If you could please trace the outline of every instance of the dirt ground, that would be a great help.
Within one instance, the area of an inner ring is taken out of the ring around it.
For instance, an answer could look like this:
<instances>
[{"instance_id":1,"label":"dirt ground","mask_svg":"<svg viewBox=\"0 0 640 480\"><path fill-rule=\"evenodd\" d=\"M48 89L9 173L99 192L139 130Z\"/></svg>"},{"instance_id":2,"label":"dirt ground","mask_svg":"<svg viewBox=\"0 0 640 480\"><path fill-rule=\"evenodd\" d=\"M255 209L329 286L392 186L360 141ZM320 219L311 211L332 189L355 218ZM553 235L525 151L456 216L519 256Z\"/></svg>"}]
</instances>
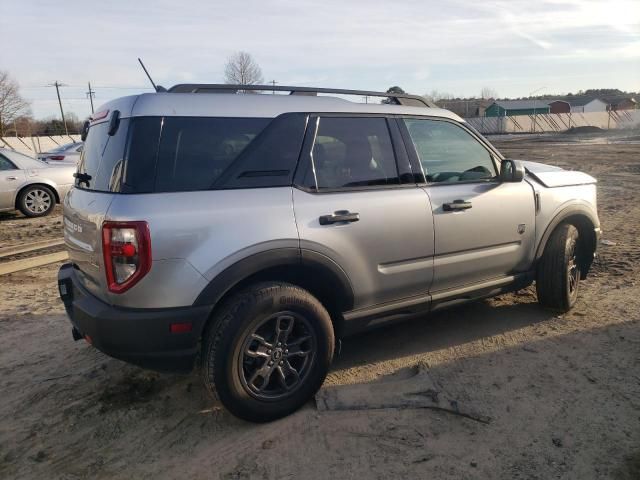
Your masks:
<instances>
[{"instance_id":1,"label":"dirt ground","mask_svg":"<svg viewBox=\"0 0 640 480\"><path fill-rule=\"evenodd\" d=\"M0 478L90 478L143 479L168 478L273 479L277 478L336 479L407 478L640 479L640 243L637 237L640 217L640 145L565 136L554 137L502 138L494 142L507 156L545 162L586 172L599 179L599 207L605 239L616 244L602 245L592 275L582 283L579 302L569 314L559 315L538 308L533 288L347 339L325 384L332 389L371 382L388 382L409 378L417 365L428 372L446 394L490 419L482 422L443 411L421 408L358 409L347 411L319 411L313 401L291 417L261 426L237 420L207 398L196 373L186 376L156 374L109 358L82 342L73 342L55 284L57 264L0 277ZM8 215L0 216L0 246L7 246L61 235L60 211L43 221Z\"/></svg>"}]
</instances>

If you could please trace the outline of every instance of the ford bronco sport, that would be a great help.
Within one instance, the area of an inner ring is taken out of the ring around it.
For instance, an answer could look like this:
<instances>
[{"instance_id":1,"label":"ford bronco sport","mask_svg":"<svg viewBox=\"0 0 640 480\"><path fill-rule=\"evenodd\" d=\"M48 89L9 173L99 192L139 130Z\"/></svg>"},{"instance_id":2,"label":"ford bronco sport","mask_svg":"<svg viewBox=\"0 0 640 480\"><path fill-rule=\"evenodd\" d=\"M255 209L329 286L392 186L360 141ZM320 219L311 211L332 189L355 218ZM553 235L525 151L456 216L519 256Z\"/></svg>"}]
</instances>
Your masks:
<instances>
[{"instance_id":1,"label":"ford bronco sport","mask_svg":"<svg viewBox=\"0 0 640 480\"><path fill-rule=\"evenodd\" d=\"M59 287L76 339L83 338L108 355L150 368L189 371L198 357L205 385L232 414L253 421L268 421L291 413L310 399L323 382L332 361L337 338L387 323L423 315L441 308L526 287L535 281L540 304L565 312L576 303L579 280L586 278L599 237L595 180L586 174L534 163L505 159L491 144L453 113L439 109L423 98L402 94L262 86L179 85L164 91L121 98L105 104L91 120L74 187L64 201L65 240L70 259L59 271ZM385 103L354 103L343 98L348 94L386 97ZM286 95L248 94L250 90L290 92Z\"/></svg>"}]
</instances>

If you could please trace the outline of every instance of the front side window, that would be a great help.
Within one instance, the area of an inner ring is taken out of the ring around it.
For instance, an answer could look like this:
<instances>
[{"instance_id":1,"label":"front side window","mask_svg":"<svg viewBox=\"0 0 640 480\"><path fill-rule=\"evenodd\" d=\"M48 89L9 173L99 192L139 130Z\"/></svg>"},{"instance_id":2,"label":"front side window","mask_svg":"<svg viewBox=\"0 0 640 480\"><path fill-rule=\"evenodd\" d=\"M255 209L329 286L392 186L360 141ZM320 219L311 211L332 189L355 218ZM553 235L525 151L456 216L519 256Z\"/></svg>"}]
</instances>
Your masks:
<instances>
[{"instance_id":1,"label":"front side window","mask_svg":"<svg viewBox=\"0 0 640 480\"><path fill-rule=\"evenodd\" d=\"M385 118L345 117L321 117L312 151L312 181L306 184L314 184L317 190L393 185L400 183L390 135Z\"/></svg>"},{"instance_id":2,"label":"front side window","mask_svg":"<svg viewBox=\"0 0 640 480\"><path fill-rule=\"evenodd\" d=\"M485 181L496 177L496 172L493 160L488 150L475 138L461 127L449 122L426 119L403 119L414 145L425 175L428 182L439 183L449 183L471 181Z\"/></svg>"}]
</instances>

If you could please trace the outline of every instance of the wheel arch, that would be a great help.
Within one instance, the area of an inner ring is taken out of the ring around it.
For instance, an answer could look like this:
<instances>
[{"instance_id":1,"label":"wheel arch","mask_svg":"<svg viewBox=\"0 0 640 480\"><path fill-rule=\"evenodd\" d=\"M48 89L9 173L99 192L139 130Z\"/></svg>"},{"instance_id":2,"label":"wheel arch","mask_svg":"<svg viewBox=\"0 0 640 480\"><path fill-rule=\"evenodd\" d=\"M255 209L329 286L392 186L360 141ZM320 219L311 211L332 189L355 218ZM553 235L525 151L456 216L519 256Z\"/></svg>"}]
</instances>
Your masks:
<instances>
[{"instance_id":1,"label":"wheel arch","mask_svg":"<svg viewBox=\"0 0 640 480\"><path fill-rule=\"evenodd\" d=\"M342 268L328 257L315 251L293 248L281 248L251 255L229 266L214 278L202 291L194 302L194 306L207 305L214 305L210 318L225 300L251 284L267 281L283 281L304 288L317 298L327 309L331 317L336 335L340 333L343 321L342 313L353 308L354 295L350 280Z\"/></svg>"},{"instance_id":2,"label":"wheel arch","mask_svg":"<svg viewBox=\"0 0 640 480\"><path fill-rule=\"evenodd\" d=\"M597 247L600 224L597 216L591 209L584 205L578 204L565 207L549 222L539 243L536 250L535 260L538 261L542 256L552 233L562 224L569 223L575 226L578 230L580 238L584 240L582 252L580 257L581 267L581 276L583 280L586 276L592 263Z\"/></svg>"}]
</instances>

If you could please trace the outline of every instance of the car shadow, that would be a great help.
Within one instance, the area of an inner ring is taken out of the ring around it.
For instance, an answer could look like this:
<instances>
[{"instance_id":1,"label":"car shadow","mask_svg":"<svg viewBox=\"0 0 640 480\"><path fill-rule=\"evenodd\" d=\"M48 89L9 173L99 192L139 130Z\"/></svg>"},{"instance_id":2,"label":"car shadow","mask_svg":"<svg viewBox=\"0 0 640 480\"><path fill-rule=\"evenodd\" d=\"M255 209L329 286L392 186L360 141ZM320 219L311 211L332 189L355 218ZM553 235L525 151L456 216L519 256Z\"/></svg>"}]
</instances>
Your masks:
<instances>
[{"instance_id":1,"label":"car shadow","mask_svg":"<svg viewBox=\"0 0 640 480\"><path fill-rule=\"evenodd\" d=\"M393 324L365 333L342 339L341 351L334 361L333 370L347 369L355 366L440 350L453 347L481 339L501 334L535 324L547 321L554 317L554 313L540 307L532 294L522 298L515 296L516 303L511 302L502 304L489 300L474 302L461 306L441 311L412 320Z\"/></svg>"}]
</instances>

